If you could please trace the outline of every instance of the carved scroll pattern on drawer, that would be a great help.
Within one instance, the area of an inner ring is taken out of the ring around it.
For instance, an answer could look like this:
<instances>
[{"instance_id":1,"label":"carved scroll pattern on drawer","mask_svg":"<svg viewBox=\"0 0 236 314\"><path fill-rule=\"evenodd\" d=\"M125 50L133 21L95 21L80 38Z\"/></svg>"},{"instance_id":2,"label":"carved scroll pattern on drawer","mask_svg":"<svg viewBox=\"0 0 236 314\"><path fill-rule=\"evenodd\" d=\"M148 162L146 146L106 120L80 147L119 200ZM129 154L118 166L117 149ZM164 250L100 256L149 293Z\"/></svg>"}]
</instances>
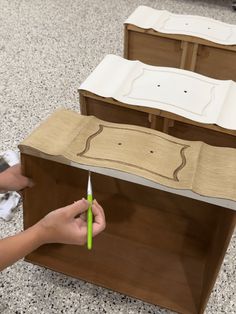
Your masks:
<instances>
[{"instance_id":1,"label":"carved scroll pattern on drawer","mask_svg":"<svg viewBox=\"0 0 236 314\"><path fill-rule=\"evenodd\" d=\"M151 102L160 103L179 108L187 112L202 116L206 108L214 101L215 91L215 84L203 79L197 78L187 74L178 73L173 70L152 70L143 68L141 74L136 77L132 82L129 92L122 96L132 99L151 101Z\"/></svg>"},{"instance_id":2,"label":"carved scroll pattern on drawer","mask_svg":"<svg viewBox=\"0 0 236 314\"><path fill-rule=\"evenodd\" d=\"M84 150L81 152L77 153L77 156L88 159L99 161L101 167L107 167L108 163L110 162L118 166L118 169L122 170L122 165L130 167L132 170L137 169L174 181L179 181L178 177L178 173L185 167L186 163L185 150L191 146L182 144L148 132L146 131L115 127L99 124L99 130L87 138ZM167 157L171 151L172 155L171 158L172 162L167 161ZM140 160L143 160L142 165L140 165Z\"/></svg>"}]
</instances>

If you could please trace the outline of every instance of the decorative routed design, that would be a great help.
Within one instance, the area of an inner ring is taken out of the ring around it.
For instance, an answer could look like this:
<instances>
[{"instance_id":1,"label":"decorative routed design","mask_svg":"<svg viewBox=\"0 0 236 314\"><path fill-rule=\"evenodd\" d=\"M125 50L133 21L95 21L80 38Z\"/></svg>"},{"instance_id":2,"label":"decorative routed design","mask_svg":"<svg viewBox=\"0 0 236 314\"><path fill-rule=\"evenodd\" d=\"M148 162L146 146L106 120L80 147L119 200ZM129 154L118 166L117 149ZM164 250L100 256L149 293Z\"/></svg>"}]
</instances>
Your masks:
<instances>
[{"instance_id":1,"label":"decorative routed design","mask_svg":"<svg viewBox=\"0 0 236 314\"><path fill-rule=\"evenodd\" d=\"M85 149L81 152L77 153L77 156L91 160L101 160L99 161L115 164L119 164L128 166L135 171L136 169L145 171L147 172L170 180L179 181L178 177L178 173L186 164L186 159L184 151L190 146L178 143L178 141L173 141L166 139L159 135L153 134L149 132L141 130L136 130L129 128L107 126L99 123L99 130L87 138ZM166 154L172 150L172 154L176 154L176 160L171 164L169 168L162 168L163 160L165 164ZM145 168L139 163L139 159L143 160L149 158L149 161ZM151 146L144 150L142 146L146 142L152 142ZM160 171L156 173L153 167L155 163L159 165ZM139 155L138 163L135 165L134 158L135 153ZM106 143L102 151L101 151L99 146L101 141ZM117 139L121 138L121 142L117 141L111 141L110 138ZM111 152L114 152L117 151L117 155L115 154L111 156ZM129 138L125 136L128 130L129 134ZM138 137L141 142L135 142ZM99 156L97 155L97 151L100 151ZM158 147L163 147L159 151ZM156 149L152 147L157 147L157 152ZM101 140L100 140L99 136L101 136Z\"/></svg>"},{"instance_id":2,"label":"decorative routed design","mask_svg":"<svg viewBox=\"0 0 236 314\"><path fill-rule=\"evenodd\" d=\"M197 122L209 124L216 124L227 129L236 130L236 107L235 103L236 95L236 83L230 80L226 81L213 79L193 72L180 69L147 65L138 61L130 61L114 55L107 55L103 60L84 82L80 87L80 90L84 90L103 97L115 99L125 104L152 108L167 111Z\"/></svg>"},{"instance_id":3,"label":"decorative routed design","mask_svg":"<svg viewBox=\"0 0 236 314\"><path fill-rule=\"evenodd\" d=\"M181 34L198 37L217 43L225 45L236 45L236 26L230 24L224 23L220 21L209 18L199 16L189 15L182 15L174 14L164 10L156 10L146 6L139 6L129 17L125 22L125 24L131 24L141 28L147 29L151 29L155 30L159 32L171 34Z\"/></svg>"},{"instance_id":4,"label":"decorative routed design","mask_svg":"<svg viewBox=\"0 0 236 314\"><path fill-rule=\"evenodd\" d=\"M225 199L224 205L229 208L236 209L236 149L214 147L199 141L195 142L181 140L154 130L136 126L121 124L116 124L102 121L92 116L82 116L75 112L63 109L56 112L43 123L25 140L19 145L22 153L36 156L77 167L91 169L96 172L107 174L109 171L125 180L129 177L137 183L146 185L166 190L163 186L168 188L170 192L202 200L203 197L197 197L196 195L206 196L205 202L217 203L208 198ZM185 194L187 189L189 193Z\"/></svg>"}]
</instances>

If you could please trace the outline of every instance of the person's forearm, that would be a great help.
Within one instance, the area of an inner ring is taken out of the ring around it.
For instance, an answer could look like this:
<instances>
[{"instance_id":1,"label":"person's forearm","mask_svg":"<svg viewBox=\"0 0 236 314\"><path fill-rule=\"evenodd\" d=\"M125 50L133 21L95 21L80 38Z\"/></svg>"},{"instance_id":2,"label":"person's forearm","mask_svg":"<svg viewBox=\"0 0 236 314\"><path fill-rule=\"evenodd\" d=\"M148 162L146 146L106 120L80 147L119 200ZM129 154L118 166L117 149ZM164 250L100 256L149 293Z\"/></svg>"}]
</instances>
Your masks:
<instances>
[{"instance_id":1,"label":"person's forearm","mask_svg":"<svg viewBox=\"0 0 236 314\"><path fill-rule=\"evenodd\" d=\"M31 252L36 249L44 243L41 234L40 226L36 224L32 227L16 235L0 240L0 271L7 267L11 265Z\"/></svg>"},{"instance_id":2,"label":"person's forearm","mask_svg":"<svg viewBox=\"0 0 236 314\"><path fill-rule=\"evenodd\" d=\"M7 171L5 171L0 173L0 193L5 193L11 190L10 187L12 179L12 175L7 173Z\"/></svg>"},{"instance_id":3,"label":"person's forearm","mask_svg":"<svg viewBox=\"0 0 236 314\"><path fill-rule=\"evenodd\" d=\"M5 193L6 191L4 184L4 177L2 173L0 173L0 193Z\"/></svg>"}]
</instances>

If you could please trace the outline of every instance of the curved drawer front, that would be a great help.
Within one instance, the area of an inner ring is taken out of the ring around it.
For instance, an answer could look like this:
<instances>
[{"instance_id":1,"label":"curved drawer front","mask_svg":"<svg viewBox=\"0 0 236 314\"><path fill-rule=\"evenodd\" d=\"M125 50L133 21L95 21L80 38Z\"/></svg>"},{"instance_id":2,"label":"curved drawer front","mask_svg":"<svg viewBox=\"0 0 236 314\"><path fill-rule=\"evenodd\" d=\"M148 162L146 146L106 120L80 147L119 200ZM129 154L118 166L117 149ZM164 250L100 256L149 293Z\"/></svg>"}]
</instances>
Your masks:
<instances>
[{"instance_id":1,"label":"curved drawer front","mask_svg":"<svg viewBox=\"0 0 236 314\"><path fill-rule=\"evenodd\" d=\"M21 153L32 155L77 167L112 176L125 180L171 192L229 208L236 209L236 150L231 148L223 148L211 146L199 141L196 142L181 140L154 130L136 126L106 122L91 116L87 117L68 110L61 110L56 112L27 138L20 146Z\"/></svg>"},{"instance_id":2,"label":"curved drawer front","mask_svg":"<svg viewBox=\"0 0 236 314\"><path fill-rule=\"evenodd\" d=\"M230 80L226 81L213 79L193 72L180 69L164 67L150 66L138 61L130 61L114 55L107 55L103 60L85 81L80 85L80 90L86 90L102 97L113 98L121 102L129 105L140 106L163 110L179 115L197 122L209 124L216 124L224 128L229 129L236 130L236 106L235 102L236 96L236 83Z\"/></svg>"},{"instance_id":3,"label":"curved drawer front","mask_svg":"<svg viewBox=\"0 0 236 314\"><path fill-rule=\"evenodd\" d=\"M151 29L155 30L159 32L171 34L179 34L193 36L205 39L219 44L228 45L236 45L236 26L218 21L213 19L199 16L189 15L182 15L174 14L164 10L156 10L146 6L139 6L129 17L125 22L125 24L131 24L141 28L147 29Z\"/></svg>"}]
</instances>

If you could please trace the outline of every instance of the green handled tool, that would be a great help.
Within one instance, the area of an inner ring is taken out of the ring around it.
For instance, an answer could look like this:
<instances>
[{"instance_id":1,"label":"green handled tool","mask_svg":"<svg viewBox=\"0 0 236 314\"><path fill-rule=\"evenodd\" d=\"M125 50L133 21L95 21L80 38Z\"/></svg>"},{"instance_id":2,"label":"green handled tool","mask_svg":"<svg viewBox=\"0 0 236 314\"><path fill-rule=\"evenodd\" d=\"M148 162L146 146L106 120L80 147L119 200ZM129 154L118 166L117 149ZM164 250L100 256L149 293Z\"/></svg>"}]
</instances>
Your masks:
<instances>
[{"instance_id":1,"label":"green handled tool","mask_svg":"<svg viewBox=\"0 0 236 314\"><path fill-rule=\"evenodd\" d=\"M87 213L87 247L90 251L92 248L92 227L93 221L92 206L93 198L92 193L91 176L90 170L89 172L88 178L87 195L87 199L90 204Z\"/></svg>"}]
</instances>

